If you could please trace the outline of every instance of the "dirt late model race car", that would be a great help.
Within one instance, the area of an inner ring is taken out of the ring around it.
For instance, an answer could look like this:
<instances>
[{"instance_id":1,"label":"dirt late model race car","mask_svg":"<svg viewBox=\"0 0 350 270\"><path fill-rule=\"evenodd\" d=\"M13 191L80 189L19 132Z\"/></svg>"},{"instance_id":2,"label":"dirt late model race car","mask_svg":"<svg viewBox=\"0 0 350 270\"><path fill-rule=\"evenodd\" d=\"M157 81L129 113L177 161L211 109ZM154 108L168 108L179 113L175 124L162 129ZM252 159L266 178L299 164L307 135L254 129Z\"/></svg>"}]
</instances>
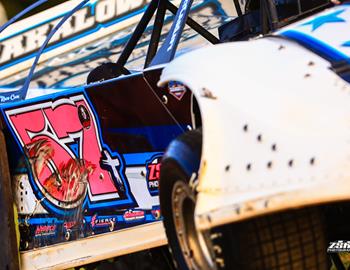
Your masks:
<instances>
[{"instance_id":1,"label":"dirt late model race car","mask_svg":"<svg viewBox=\"0 0 350 270\"><path fill-rule=\"evenodd\" d=\"M231 3L235 16L228 16L224 8L226 1L180 1L178 8L171 2L162 0L138 1L128 4L124 1L86 1L69 2L9 26L17 17L1 28L0 44L1 124L1 188L3 221L1 233L5 243L2 260L13 270L18 265L9 254L17 250L15 228L20 228L19 245L22 269L61 269L161 245L168 243L177 269L316 269L345 268L338 253L349 249L350 231L348 227L349 218L350 109L349 104L350 8L349 4L324 0L238 1ZM12 199L18 216L13 224Z\"/></svg>"}]
</instances>

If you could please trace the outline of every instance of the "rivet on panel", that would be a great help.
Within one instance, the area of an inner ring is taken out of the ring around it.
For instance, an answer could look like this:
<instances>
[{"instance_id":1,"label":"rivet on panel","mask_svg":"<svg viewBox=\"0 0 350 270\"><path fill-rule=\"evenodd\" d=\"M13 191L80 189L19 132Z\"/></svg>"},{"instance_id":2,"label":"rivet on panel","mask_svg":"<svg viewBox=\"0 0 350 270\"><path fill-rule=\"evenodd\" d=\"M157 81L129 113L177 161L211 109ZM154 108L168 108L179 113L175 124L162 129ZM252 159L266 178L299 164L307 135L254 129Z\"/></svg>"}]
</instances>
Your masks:
<instances>
[{"instance_id":1,"label":"rivet on panel","mask_svg":"<svg viewBox=\"0 0 350 270\"><path fill-rule=\"evenodd\" d=\"M276 150L277 152L277 146L278 145L274 144L271 146L271 150L275 152Z\"/></svg>"},{"instance_id":2,"label":"rivet on panel","mask_svg":"<svg viewBox=\"0 0 350 270\"><path fill-rule=\"evenodd\" d=\"M240 208L238 206L235 210L237 215L240 215Z\"/></svg>"},{"instance_id":3,"label":"rivet on panel","mask_svg":"<svg viewBox=\"0 0 350 270\"><path fill-rule=\"evenodd\" d=\"M314 165L315 163L315 158L313 156L310 160L310 165Z\"/></svg>"},{"instance_id":4,"label":"rivet on panel","mask_svg":"<svg viewBox=\"0 0 350 270\"><path fill-rule=\"evenodd\" d=\"M213 223L212 222L210 215L207 215L207 220L209 223Z\"/></svg>"},{"instance_id":5,"label":"rivet on panel","mask_svg":"<svg viewBox=\"0 0 350 270\"><path fill-rule=\"evenodd\" d=\"M247 163L246 170L249 171L250 171L252 167L253 166L249 163L248 165Z\"/></svg>"},{"instance_id":6,"label":"rivet on panel","mask_svg":"<svg viewBox=\"0 0 350 270\"><path fill-rule=\"evenodd\" d=\"M269 204L269 201L267 199L264 204L264 207L267 208L268 208Z\"/></svg>"},{"instance_id":7,"label":"rivet on panel","mask_svg":"<svg viewBox=\"0 0 350 270\"><path fill-rule=\"evenodd\" d=\"M270 169L272 168L272 161L269 161L267 164L267 168Z\"/></svg>"},{"instance_id":8,"label":"rivet on panel","mask_svg":"<svg viewBox=\"0 0 350 270\"><path fill-rule=\"evenodd\" d=\"M247 124L243 126L243 128L244 132L248 132L248 125Z\"/></svg>"},{"instance_id":9,"label":"rivet on panel","mask_svg":"<svg viewBox=\"0 0 350 270\"><path fill-rule=\"evenodd\" d=\"M257 137L257 139L260 143L262 140L262 135L260 133Z\"/></svg>"},{"instance_id":10,"label":"rivet on panel","mask_svg":"<svg viewBox=\"0 0 350 270\"><path fill-rule=\"evenodd\" d=\"M294 162L292 158L290 161L289 159L288 165L289 167L293 167Z\"/></svg>"}]
</instances>

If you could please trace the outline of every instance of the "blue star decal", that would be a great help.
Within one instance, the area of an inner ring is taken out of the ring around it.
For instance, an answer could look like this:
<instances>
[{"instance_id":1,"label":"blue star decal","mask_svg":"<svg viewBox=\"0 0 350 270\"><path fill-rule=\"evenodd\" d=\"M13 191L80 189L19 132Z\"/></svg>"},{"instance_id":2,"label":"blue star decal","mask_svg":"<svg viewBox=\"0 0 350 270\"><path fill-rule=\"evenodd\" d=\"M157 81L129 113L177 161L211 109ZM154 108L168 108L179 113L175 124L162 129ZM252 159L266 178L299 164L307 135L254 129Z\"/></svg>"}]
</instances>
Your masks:
<instances>
[{"instance_id":1,"label":"blue star decal","mask_svg":"<svg viewBox=\"0 0 350 270\"><path fill-rule=\"evenodd\" d=\"M342 18L337 17L346 10L344 9L342 10L341 10L331 13L330 14L317 17L310 21L303 24L301 25L303 26L308 25L312 25L312 31L314 31L325 24L328 23L347 22Z\"/></svg>"},{"instance_id":2,"label":"blue star decal","mask_svg":"<svg viewBox=\"0 0 350 270\"><path fill-rule=\"evenodd\" d=\"M341 45L345 47L350 47L350 40L346 42Z\"/></svg>"}]
</instances>

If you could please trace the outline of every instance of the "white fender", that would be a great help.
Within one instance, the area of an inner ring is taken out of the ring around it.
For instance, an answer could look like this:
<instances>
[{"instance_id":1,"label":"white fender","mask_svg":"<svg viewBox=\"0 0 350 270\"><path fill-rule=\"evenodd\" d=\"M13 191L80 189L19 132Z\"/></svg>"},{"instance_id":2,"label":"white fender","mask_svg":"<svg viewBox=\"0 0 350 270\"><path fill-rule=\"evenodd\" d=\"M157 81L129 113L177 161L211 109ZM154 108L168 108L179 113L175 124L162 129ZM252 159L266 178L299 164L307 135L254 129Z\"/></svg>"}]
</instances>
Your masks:
<instances>
[{"instance_id":1,"label":"white fender","mask_svg":"<svg viewBox=\"0 0 350 270\"><path fill-rule=\"evenodd\" d=\"M203 152L199 176L198 199L196 207L196 221L199 229L205 229L250 217L286 209L321 203L350 199L350 86L330 70L328 62L295 43L277 38L265 38L248 42L240 42L217 45L191 52L176 59L163 70L159 85L163 85L170 80L181 81L189 87L197 99L200 107L203 125Z\"/></svg>"}]
</instances>

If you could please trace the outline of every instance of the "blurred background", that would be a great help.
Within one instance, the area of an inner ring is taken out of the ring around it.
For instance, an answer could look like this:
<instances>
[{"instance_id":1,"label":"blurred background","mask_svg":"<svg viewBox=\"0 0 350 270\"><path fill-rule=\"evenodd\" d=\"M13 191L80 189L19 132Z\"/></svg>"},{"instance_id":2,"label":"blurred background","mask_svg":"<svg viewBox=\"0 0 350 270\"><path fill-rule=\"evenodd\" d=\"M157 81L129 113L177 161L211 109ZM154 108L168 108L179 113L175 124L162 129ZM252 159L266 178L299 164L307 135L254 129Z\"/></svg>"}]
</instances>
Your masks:
<instances>
[{"instance_id":1,"label":"blurred background","mask_svg":"<svg viewBox=\"0 0 350 270\"><path fill-rule=\"evenodd\" d=\"M28 6L36 2L38 0L0 0L0 24L4 23L7 19L12 17ZM26 16L29 16L33 14L66 1L68 0L51 0L49 1L48 1L44 4L40 6Z\"/></svg>"}]
</instances>

